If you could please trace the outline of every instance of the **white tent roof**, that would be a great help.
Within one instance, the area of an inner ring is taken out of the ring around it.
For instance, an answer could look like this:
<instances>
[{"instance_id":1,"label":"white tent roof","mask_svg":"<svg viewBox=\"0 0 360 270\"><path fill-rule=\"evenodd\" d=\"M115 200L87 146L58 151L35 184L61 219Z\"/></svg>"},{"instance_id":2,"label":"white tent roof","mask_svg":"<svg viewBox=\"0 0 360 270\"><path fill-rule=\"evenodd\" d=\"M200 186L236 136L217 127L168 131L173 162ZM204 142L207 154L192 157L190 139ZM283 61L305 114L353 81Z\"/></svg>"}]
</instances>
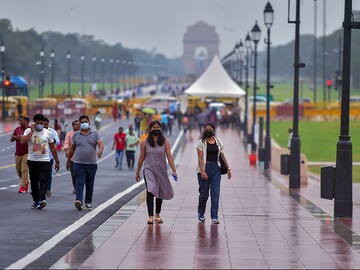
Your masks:
<instances>
[{"instance_id":1,"label":"white tent roof","mask_svg":"<svg viewBox=\"0 0 360 270\"><path fill-rule=\"evenodd\" d=\"M234 82L229 76L223 67L218 57L219 56L215 56L211 63L205 72L186 90L185 89L185 94L196 96L205 97L238 97L245 96L245 91Z\"/></svg>"}]
</instances>

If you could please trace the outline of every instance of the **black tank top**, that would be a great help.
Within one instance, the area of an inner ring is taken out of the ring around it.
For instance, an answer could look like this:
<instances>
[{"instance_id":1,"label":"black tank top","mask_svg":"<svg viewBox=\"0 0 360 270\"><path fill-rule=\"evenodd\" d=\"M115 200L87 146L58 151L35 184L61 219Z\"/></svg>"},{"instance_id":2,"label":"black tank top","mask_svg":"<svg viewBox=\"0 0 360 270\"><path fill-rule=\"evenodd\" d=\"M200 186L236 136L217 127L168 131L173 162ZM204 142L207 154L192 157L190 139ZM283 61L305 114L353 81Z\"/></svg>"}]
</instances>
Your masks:
<instances>
[{"instance_id":1,"label":"black tank top","mask_svg":"<svg viewBox=\"0 0 360 270\"><path fill-rule=\"evenodd\" d=\"M213 144L207 143L207 154L206 161L213 161L217 162L218 152L219 151L216 142Z\"/></svg>"}]
</instances>

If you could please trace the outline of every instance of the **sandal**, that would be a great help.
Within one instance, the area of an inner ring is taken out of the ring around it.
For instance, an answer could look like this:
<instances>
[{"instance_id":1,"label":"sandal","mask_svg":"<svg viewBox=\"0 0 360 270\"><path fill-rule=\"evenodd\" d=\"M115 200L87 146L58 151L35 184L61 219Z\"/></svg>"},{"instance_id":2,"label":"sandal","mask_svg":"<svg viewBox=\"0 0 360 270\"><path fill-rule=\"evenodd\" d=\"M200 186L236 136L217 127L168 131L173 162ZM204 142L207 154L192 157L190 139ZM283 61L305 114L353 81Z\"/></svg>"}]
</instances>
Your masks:
<instances>
[{"instance_id":1,"label":"sandal","mask_svg":"<svg viewBox=\"0 0 360 270\"><path fill-rule=\"evenodd\" d=\"M154 220L154 218L153 217L149 217L147 223L148 224L153 224Z\"/></svg>"},{"instance_id":2,"label":"sandal","mask_svg":"<svg viewBox=\"0 0 360 270\"><path fill-rule=\"evenodd\" d=\"M163 223L163 220L159 217L155 217L155 222L158 223Z\"/></svg>"}]
</instances>

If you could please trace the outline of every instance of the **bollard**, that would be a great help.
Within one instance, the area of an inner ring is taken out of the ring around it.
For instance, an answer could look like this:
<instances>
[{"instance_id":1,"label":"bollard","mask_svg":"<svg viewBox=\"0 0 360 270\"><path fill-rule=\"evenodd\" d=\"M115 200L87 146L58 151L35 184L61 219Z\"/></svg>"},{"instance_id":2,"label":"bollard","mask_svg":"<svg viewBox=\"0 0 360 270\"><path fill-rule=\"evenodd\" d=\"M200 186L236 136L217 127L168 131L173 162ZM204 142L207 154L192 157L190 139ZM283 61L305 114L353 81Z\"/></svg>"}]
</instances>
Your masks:
<instances>
[{"instance_id":1,"label":"bollard","mask_svg":"<svg viewBox=\"0 0 360 270\"><path fill-rule=\"evenodd\" d=\"M280 172L283 175L289 175L289 163L290 155L288 154L283 154L279 157L281 157Z\"/></svg>"},{"instance_id":2,"label":"bollard","mask_svg":"<svg viewBox=\"0 0 360 270\"><path fill-rule=\"evenodd\" d=\"M321 168L320 186L321 198L332 200L335 196L336 171L336 167L334 166L326 166Z\"/></svg>"}]
</instances>

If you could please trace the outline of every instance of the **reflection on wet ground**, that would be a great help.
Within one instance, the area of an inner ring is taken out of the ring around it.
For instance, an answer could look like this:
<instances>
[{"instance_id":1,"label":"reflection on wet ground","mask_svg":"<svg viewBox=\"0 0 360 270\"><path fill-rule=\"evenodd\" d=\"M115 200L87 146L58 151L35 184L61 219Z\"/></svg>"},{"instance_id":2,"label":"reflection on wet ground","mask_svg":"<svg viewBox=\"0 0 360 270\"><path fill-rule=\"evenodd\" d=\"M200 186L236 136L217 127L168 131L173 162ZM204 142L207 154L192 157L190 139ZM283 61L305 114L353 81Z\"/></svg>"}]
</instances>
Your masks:
<instances>
[{"instance_id":1,"label":"reflection on wet ground","mask_svg":"<svg viewBox=\"0 0 360 270\"><path fill-rule=\"evenodd\" d=\"M289 189L278 177L265 176L255 168L248 166L248 160L242 144L235 131L229 130L224 131L220 129L217 133L224 143L226 154L233 171L233 177L230 181L223 176L222 181L220 210L219 214L220 225L213 225L209 219L209 201L206 215L207 219L205 223L198 223L196 211L198 194L196 176L194 172L197 163L195 139L180 149L178 164L179 181L174 184L175 198L164 202L162 212L163 224L146 225L147 212L145 203L136 206L142 199L122 209L108 221L112 226L102 225L91 235L69 253L67 260L72 262L66 262L66 256L52 268L79 268L92 269L105 268L118 269L122 268L129 269L137 268L144 269L180 268L184 269L195 268L228 269L233 268L258 269L273 268L298 269L317 268L321 269L360 268L359 237L352 229L354 225L350 219L335 219L310 200L300 194L299 190Z\"/></svg>"}]
</instances>

